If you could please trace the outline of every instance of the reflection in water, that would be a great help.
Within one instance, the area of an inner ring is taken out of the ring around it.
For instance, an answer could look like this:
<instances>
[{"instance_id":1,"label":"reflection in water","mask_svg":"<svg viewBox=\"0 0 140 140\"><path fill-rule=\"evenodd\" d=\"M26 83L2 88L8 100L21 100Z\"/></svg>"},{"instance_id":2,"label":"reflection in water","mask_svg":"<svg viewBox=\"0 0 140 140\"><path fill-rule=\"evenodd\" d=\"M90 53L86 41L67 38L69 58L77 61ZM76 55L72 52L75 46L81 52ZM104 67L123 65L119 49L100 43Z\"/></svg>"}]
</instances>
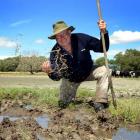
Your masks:
<instances>
[{"instance_id":1,"label":"reflection in water","mask_svg":"<svg viewBox=\"0 0 140 140\"><path fill-rule=\"evenodd\" d=\"M39 125L43 128L47 129L48 127L48 121L49 121L47 116L45 114L44 116L40 116L36 118L35 118Z\"/></svg>"},{"instance_id":2,"label":"reflection in water","mask_svg":"<svg viewBox=\"0 0 140 140\"><path fill-rule=\"evenodd\" d=\"M140 131L133 130L129 130L125 128L120 128L117 132L117 133L113 135L112 140L140 140ZM48 118L46 114L45 115L39 116L35 118L34 118L42 128L47 129L48 127L49 118ZM6 116L0 116L0 123L2 122L4 118L9 118L10 121L15 121L19 119L26 119L30 117L28 116L29 117L25 116L20 117ZM37 134L37 136L38 140L46 140L45 137L44 137L41 135Z\"/></svg>"},{"instance_id":3,"label":"reflection in water","mask_svg":"<svg viewBox=\"0 0 140 140\"><path fill-rule=\"evenodd\" d=\"M10 121L15 121L19 119L27 119L29 117L20 117L8 116L0 116L0 124L2 122L4 118L9 118Z\"/></svg>"},{"instance_id":4,"label":"reflection in water","mask_svg":"<svg viewBox=\"0 0 140 140\"><path fill-rule=\"evenodd\" d=\"M34 118L42 128L47 129L48 127L48 123L49 119L47 115L45 114L46 115L39 116ZM31 118L29 116L25 117L25 116L20 117L10 116L6 115L8 116L0 116L0 123L6 118L7 118L11 121L15 121L20 119L24 119ZM44 136L40 134L36 134L37 140L47 140ZM32 106L28 106L29 108L28 109L32 108L30 107Z\"/></svg>"},{"instance_id":5,"label":"reflection in water","mask_svg":"<svg viewBox=\"0 0 140 140\"><path fill-rule=\"evenodd\" d=\"M28 104L22 107L26 109L26 110L30 110L33 109L32 105L30 104Z\"/></svg>"},{"instance_id":6,"label":"reflection in water","mask_svg":"<svg viewBox=\"0 0 140 140\"><path fill-rule=\"evenodd\" d=\"M49 118L48 119L47 115L41 115L43 116L39 116L34 118L38 123L41 127L47 129L48 128L48 124ZM15 121L21 119L26 119L31 117L27 116L17 117L13 116L0 116L0 124L2 122L4 118L7 118L11 121Z\"/></svg>"},{"instance_id":7,"label":"reflection in water","mask_svg":"<svg viewBox=\"0 0 140 140\"><path fill-rule=\"evenodd\" d=\"M113 136L112 140L140 140L140 132L136 131L132 130L134 131L127 130L126 128L120 128L117 133Z\"/></svg>"}]
</instances>

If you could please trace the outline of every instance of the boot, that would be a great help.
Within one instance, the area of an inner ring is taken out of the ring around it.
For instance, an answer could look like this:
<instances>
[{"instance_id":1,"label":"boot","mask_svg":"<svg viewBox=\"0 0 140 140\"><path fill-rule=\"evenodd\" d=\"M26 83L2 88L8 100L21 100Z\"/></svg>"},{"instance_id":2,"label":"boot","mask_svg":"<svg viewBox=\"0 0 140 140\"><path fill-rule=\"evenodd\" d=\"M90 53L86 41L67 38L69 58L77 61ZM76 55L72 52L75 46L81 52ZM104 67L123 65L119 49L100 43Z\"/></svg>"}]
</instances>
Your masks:
<instances>
[{"instance_id":1,"label":"boot","mask_svg":"<svg viewBox=\"0 0 140 140\"><path fill-rule=\"evenodd\" d=\"M89 105L93 107L94 107L96 113L97 112L98 112L109 107L109 104L107 103L103 103L91 101L89 101Z\"/></svg>"}]
</instances>

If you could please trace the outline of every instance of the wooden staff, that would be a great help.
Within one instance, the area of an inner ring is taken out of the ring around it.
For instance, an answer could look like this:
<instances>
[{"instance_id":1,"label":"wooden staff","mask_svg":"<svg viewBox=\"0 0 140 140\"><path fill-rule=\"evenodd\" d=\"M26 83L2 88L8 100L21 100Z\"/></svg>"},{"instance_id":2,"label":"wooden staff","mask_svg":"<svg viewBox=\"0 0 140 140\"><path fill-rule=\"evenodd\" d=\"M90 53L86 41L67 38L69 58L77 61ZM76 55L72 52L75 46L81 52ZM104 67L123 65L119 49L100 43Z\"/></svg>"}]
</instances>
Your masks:
<instances>
[{"instance_id":1,"label":"wooden staff","mask_svg":"<svg viewBox=\"0 0 140 140\"><path fill-rule=\"evenodd\" d=\"M105 43L104 33L101 31L102 43L104 55L105 63L108 73L109 89L110 87L111 92L113 105L116 110L117 108L117 106L115 93L113 87L113 85L111 75L108 64L107 55ZM100 5L100 0L96 0L97 4L98 11L99 19L102 20L102 17Z\"/></svg>"}]
</instances>

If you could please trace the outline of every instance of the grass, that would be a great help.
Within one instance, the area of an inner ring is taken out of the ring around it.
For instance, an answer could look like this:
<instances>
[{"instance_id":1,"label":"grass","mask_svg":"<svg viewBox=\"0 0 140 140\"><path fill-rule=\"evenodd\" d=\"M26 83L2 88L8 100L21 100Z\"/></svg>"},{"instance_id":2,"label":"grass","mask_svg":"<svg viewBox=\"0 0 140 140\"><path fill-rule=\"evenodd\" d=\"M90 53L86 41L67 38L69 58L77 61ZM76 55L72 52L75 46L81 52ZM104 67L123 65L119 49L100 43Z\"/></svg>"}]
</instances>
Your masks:
<instances>
[{"instance_id":1,"label":"grass","mask_svg":"<svg viewBox=\"0 0 140 140\"><path fill-rule=\"evenodd\" d=\"M111 104L110 108L109 108L112 114L112 115L117 116L121 116L123 117L125 122L131 122L135 123L140 121L140 99L138 98L127 98L129 99L124 98L120 98L119 100L118 98L117 105L117 109L116 111L112 105Z\"/></svg>"},{"instance_id":2,"label":"grass","mask_svg":"<svg viewBox=\"0 0 140 140\"><path fill-rule=\"evenodd\" d=\"M0 102L2 99L19 100L24 100L24 97L26 97L26 101L30 102L35 105L38 106L45 105L45 106L49 105L53 106L57 106L58 100L59 92L57 88L36 88L0 88ZM109 108L109 109L113 116L121 116L124 118L125 122L136 122L140 121L140 105L139 98L131 98L127 99L125 98L121 98L117 100L117 104L118 106L116 111L111 104ZM91 91L86 89L81 89L81 87L78 91L77 95L79 99L88 98L88 97L92 97L94 96L94 92ZM73 109L73 106L72 107Z\"/></svg>"},{"instance_id":3,"label":"grass","mask_svg":"<svg viewBox=\"0 0 140 140\"><path fill-rule=\"evenodd\" d=\"M58 99L58 93L56 88L50 89L52 88L46 88L42 89L36 88L0 88L0 102L3 99L21 100L26 96L27 96L30 98L26 100L29 100L35 104L42 104L42 103L54 105L57 103Z\"/></svg>"},{"instance_id":4,"label":"grass","mask_svg":"<svg viewBox=\"0 0 140 140\"><path fill-rule=\"evenodd\" d=\"M35 103L37 105L44 104L55 105L53 106L57 105L58 100L59 92L57 88L40 88L42 89L38 88L0 88L0 102L3 99L21 100L25 97L23 96L31 96L32 98L28 99ZM78 91L77 96L80 98L84 98L86 97L93 96L93 92L89 91L88 91L85 89L81 89L79 90Z\"/></svg>"}]
</instances>

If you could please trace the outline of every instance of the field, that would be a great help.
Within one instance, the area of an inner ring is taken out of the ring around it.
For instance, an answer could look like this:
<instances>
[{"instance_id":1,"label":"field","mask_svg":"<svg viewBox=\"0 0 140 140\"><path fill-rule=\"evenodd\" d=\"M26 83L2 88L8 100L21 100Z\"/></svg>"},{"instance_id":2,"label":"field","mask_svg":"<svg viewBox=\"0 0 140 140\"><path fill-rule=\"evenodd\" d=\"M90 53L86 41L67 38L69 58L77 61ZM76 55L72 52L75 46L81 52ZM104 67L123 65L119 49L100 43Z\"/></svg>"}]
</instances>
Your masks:
<instances>
[{"instance_id":1,"label":"field","mask_svg":"<svg viewBox=\"0 0 140 140\"><path fill-rule=\"evenodd\" d=\"M76 101L70 104L68 108L64 109L60 109L57 104L59 93L59 86L61 81L56 82L49 79L46 75L42 74L31 75L23 73L0 73L0 139L11 140L45 140L67 140L71 139L78 140L102 140L113 139L113 136L117 130L125 125L128 129L134 128L140 131L140 79L124 78L113 78L113 83L115 91L117 98L117 103L118 107L116 111L112 105L111 98L109 92L110 105L109 109L102 112L96 113L92 107L88 104L90 100L94 99L96 83L95 81L87 82L83 82L78 90Z\"/></svg>"}]
</instances>

